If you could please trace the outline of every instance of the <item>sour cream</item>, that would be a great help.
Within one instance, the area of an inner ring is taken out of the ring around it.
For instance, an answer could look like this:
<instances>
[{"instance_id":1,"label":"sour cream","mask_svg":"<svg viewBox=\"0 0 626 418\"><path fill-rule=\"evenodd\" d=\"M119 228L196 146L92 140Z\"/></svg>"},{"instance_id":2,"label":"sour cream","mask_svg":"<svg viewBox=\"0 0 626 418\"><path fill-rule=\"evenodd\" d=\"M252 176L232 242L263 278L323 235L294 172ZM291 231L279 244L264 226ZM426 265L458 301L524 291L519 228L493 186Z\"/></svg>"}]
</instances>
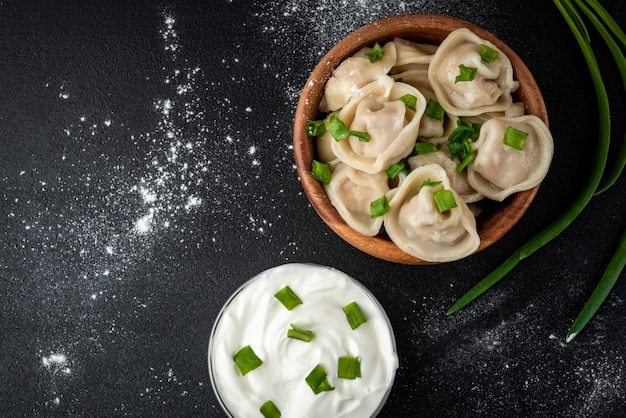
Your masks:
<instances>
[{"instance_id":1,"label":"sour cream","mask_svg":"<svg viewBox=\"0 0 626 418\"><path fill-rule=\"evenodd\" d=\"M378 413L390 392L398 365L394 335L388 317L374 296L358 282L334 268L303 264L286 264L265 271L250 280L234 293L222 309L212 329L209 347L209 369L212 385L225 411L232 417L262 417L258 409L270 399L281 412L283 418L298 417L371 417ZM233 355L248 344L264 364L243 376L234 363ZM326 369L328 381L336 389L315 395L305 381L305 377L320 363ZM337 377L337 361L342 356L359 357L361 362L361 378L345 379ZM352 302L357 302L367 322L352 330L342 309ZM273 295L285 286L289 286L303 303L289 311ZM298 328L313 331L314 336L310 343L286 337L292 323Z\"/></svg>"}]
</instances>

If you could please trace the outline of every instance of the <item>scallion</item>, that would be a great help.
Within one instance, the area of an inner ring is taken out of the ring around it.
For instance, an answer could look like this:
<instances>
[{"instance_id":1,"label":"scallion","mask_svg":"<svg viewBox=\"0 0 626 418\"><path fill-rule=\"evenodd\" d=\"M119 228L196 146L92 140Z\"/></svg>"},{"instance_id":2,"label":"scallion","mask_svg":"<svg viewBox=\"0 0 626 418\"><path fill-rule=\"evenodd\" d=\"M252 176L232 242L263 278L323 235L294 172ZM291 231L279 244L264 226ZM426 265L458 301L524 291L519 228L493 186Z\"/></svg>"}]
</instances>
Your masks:
<instances>
[{"instance_id":1,"label":"scallion","mask_svg":"<svg viewBox=\"0 0 626 418\"><path fill-rule=\"evenodd\" d=\"M249 344L240 349L233 357L234 362L237 367L243 376L262 365L263 361L259 358L253 350Z\"/></svg>"},{"instance_id":2,"label":"scallion","mask_svg":"<svg viewBox=\"0 0 626 418\"><path fill-rule=\"evenodd\" d=\"M308 136L313 137L317 137L322 136L326 132L326 128L324 120L310 120L306 122L305 127Z\"/></svg>"},{"instance_id":3,"label":"scallion","mask_svg":"<svg viewBox=\"0 0 626 418\"><path fill-rule=\"evenodd\" d=\"M524 144L528 136L528 133L517 129L509 125L505 130L504 134L503 139L504 144L517 150L522 151L524 147Z\"/></svg>"},{"instance_id":4,"label":"scallion","mask_svg":"<svg viewBox=\"0 0 626 418\"><path fill-rule=\"evenodd\" d=\"M434 119L439 121L443 121L445 112L442 106L436 101L432 99L429 99L424 113L428 116Z\"/></svg>"},{"instance_id":5,"label":"scallion","mask_svg":"<svg viewBox=\"0 0 626 418\"><path fill-rule=\"evenodd\" d=\"M475 160L476 156L475 154L471 153L470 153L458 164L456 168L456 172L460 173L463 170L473 161Z\"/></svg>"},{"instance_id":6,"label":"scallion","mask_svg":"<svg viewBox=\"0 0 626 418\"><path fill-rule=\"evenodd\" d=\"M291 328L287 330L287 334L288 338L296 339L302 341L306 342L310 342L312 339L314 335L312 331L298 328L295 325L291 324Z\"/></svg>"},{"instance_id":7,"label":"scallion","mask_svg":"<svg viewBox=\"0 0 626 418\"><path fill-rule=\"evenodd\" d=\"M408 170L405 168L405 164L401 162L398 163L394 164L393 164L388 167L385 171L385 172L389 179L393 180L401 173L408 174Z\"/></svg>"},{"instance_id":8,"label":"scallion","mask_svg":"<svg viewBox=\"0 0 626 418\"><path fill-rule=\"evenodd\" d=\"M348 379L352 380L357 378L361 378L361 363L360 358L356 357L345 356L338 358L338 377L344 379Z\"/></svg>"},{"instance_id":9,"label":"scallion","mask_svg":"<svg viewBox=\"0 0 626 418\"><path fill-rule=\"evenodd\" d=\"M435 144L430 143L426 142L416 142L416 143L414 147L415 153L418 155L429 153L437 152L438 150Z\"/></svg>"},{"instance_id":10,"label":"scallion","mask_svg":"<svg viewBox=\"0 0 626 418\"><path fill-rule=\"evenodd\" d=\"M457 203L455 198L451 190L445 189L441 189L443 190L438 190L433 193L433 197L434 201L439 213L444 213L452 209L457 207Z\"/></svg>"},{"instance_id":11,"label":"scallion","mask_svg":"<svg viewBox=\"0 0 626 418\"><path fill-rule=\"evenodd\" d=\"M326 124L326 128L333 138L338 142L350 136L350 131L344 123L336 114L332 114L329 119L328 123Z\"/></svg>"},{"instance_id":12,"label":"scallion","mask_svg":"<svg viewBox=\"0 0 626 418\"><path fill-rule=\"evenodd\" d=\"M318 364L309 374L305 379L305 381L312 390L314 394L318 394L325 391L331 391L335 389L330 383L327 378L327 373L325 369L322 364Z\"/></svg>"},{"instance_id":13,"label":"scallion","mask_svg":"<svg viewBox=\"0 0 626 418\"><path fill-rule=\"evenodd\" d=\"M467 67L463 64L459 64L459 71L460 69L459 75L457 75L455 79L455 83L473 81L475 78L477 74L477 68L473 67Z\"/></svg>"},{"instance_id":14,"label":"scallion","mask_svg":"<svg viewBox=\"0 0 626 418\"><path fill-rule=\"evenodd\" d=\"M364 142L369 142L371 139L371 135L365 132L355 131L350 131L349 134L358 138L359 138L359 141Z\"/></svg>"},{"instance_id":15,"label":"scallion","mask_svg":"<svg viewBox=\"0 0 626 418\"><path fill-rule=\"evenodd\" d=\"M352 330L356 329L361 325L367 322L367 320L361 310L359 305L355 302L351 302L351 303L343 307L343 310L349 323Z\"/></svg>"},{"instance_id":16,"label":"scallion","mask_svg":"<svg viewBox=\"0 0 626 418\"><path fill-rule=\"evenodd\" d=\"M380 43L375 43L375 44L372 49L369 50L366 54L371 64L382 59L384 55L384 51L380 45L378 44Z\"/></svg>"},{"instance_id":17,"label":"scallion","mask_svg":"<svg viewBox=\"0 0 626 418\"><path fill-rule=\"evenodd\" d=\"M376 218L382 216L388 212L390 208L388 200L386 196L382 196L382 197L370 202L370 212L371 218Z\"/></svg>"},{"instance_id":18,"label":"scallion","mask_svg":"<svg viewBox=\"0 0 626 418\"><path fill-rule=\"evenodd\" d=\"M417 105L417 97L411 94L406 94L397 99L404 103L406 107L413 111L416 111Z\"/></svg>"},{"instance_id":19,"label":"scallion","mask_svg":"<svg viewBox=\"0 0 626 418\"><path fill-rule=\"evenodd\" d=\"M281 412L271 400L268 400L261 406L259 410L263 416L265 418L280 418L281 416Z\"/></svg>"},{"instance_id":20,"label":"scallion","mask_svg":"<svg viewBox=\"0 0 626 418\"><path fill-rule=\"evenodd\" d=\"M329 163L322 163L316 160L312 160L312 166L311 175L316 179L327 185L332 181L331 167Z\"/></svg>"},{"instance_id":21,"label":"scallion","mask_svg":"<svg viewBox=\"0 0 626 418\"><path fill-rule=\"evenodd\" d=\"M281 289L274 295L276 299L278 299L288 310L292 310L297 306L303 303L301 299L298 296L289 286L286 286Z\"/></svg>"},{"instance_id":22,"label":"scallion","mask_svg":"<svg viewBox=\"0 0 626 418\"><path fill-rule=\"evenodd\" d=\"M490 63L494 62L497 58L499 54L500 53L496 50L484 44L481 44L481 50L480 55L482 60L488 63Z\"/></svg>"},{"instance_id":23,"label":"scallion","mask_svg":"<svg viewBox=\"0 0 626 418\"><path fill-rule=\"evenodd\" d=\"M443 183L441 182L443 181L431 181L431 179L429 178L423 182L420 187L420 189L423 187L435 187Z\"/></svg>"}]
</instances>

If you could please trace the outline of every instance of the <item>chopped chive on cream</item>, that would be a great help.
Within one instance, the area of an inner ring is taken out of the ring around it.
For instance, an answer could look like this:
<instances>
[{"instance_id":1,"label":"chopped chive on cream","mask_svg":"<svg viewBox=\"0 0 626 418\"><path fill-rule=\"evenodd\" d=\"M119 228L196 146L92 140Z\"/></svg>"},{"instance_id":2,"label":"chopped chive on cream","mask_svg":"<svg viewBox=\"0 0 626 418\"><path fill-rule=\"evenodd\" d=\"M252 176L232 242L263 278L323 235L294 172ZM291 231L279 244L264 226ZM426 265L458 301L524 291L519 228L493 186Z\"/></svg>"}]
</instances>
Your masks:
<instances>
[{"instance_id":1,"label":"chopped chive on cream","mask_svg":"<svg viewBox=\"0 0 626 418\"><path fill-rule=\"evenodd\" d=\"M276 299L278 299L288 310L292 310L297 306L303 303L302 301L289 286L286 286L280 290L274 295Z\"/></svg>"},{"instance_id":2,"label":"chopped chive on cream","mask_svg":"<svg viewBox=\"0 0 626 418\"><path fill-rule=\"evenodd\" d=\"M261 406L259 410L263 416L265 418L277 418L281 417L281 412L271 400L268 400Z\"/></svg>"},{"instance_id":3,"label":"chopped chive on cream","mask_svg":"<svg viewBox=\"0 0 626 418\"><path fill-rule=\"evenodd\" d=\"M413 111L416 111L417 103L417 97L411 94L406 94L397 99L404 103L406 107Z\"/></svg>"},{"instance_id":4,"label":"chopped chive on cream","mask_svg":"<svg viewBox=\"0 0 626 418\"><path fill-rule=\"evenodd\" d=\"M406 175L410 172L405 168L405 164L401 162L398 163L394 164L393 164L388 167L385 171L385 172L389 179L394 180L400 173L404 173Z\"/></svg>"},{"instance_id":5,"label":"chopped chive on cream","mask_svg":"<svg viewBox=\"0 0 626 418\"><path fill-rule=\"evenodd\" d=\"M441 182L443 181L431 181L431 179L429 178L423 182L420 187L420 189L423 187L435 187L443 183Z\"/></svg>"},{"instance_id":6,"label":"chopped chive on cream","mask_svg":"<svg viewBox=\"0 0 626 418\"><path fill-rule=\"evenodd\" d=\"M262 365L263 361L258 357L250 346L251 345L247 345L240 349L233 357L235 364L243 376Z\"/></svg>"},{"instance_id":7,"label":"chopped chive on cream","mask_svg":"<svg viewBox=\"0 0 626 418\"><path fill-rule=\"evenodd\" d=\"M330 163L322 163L316 160L312 160L312 168L311 173L314 178L320 181L324 184L329 185L332 179L331 168Z\"/></svg>"},{"instance_id":8,"label":"chopped chive on cream","mask_svg":"<svg viewBox=\"0 0 626 418\"><path fill-rule=\"evenodd\" d=\"M455 83L460 82L473 81L475 78L477 74L477 68L473 67L466 67L465 65L461 64L459 66L460 73L457 75L455 79Z\"/></svg>"},{"instance_id":9,"label":"chopped chive on cream","mask_svg":"<svg viewBox=\"0 0 626 418\"><path fill-rule=\"evenodd\" d=\"M382 48L379 44L380 43L376 43L372 49L366 53L366 55L371 63L373 63L382 59L384 55L384 52Z\"/></svg>"},{"instance_id":10,"label":"chopped chive on cream","mask_svg":"<svg viewBox=\"0 0 626 418\"><path fill-rule=\"evenodd\" d=\"M484 44L481 44L481 50L480 55L482 60L488 63L494 62L497 58L499 53L498 51Z\"/></svg>"},{"instance_id":11,"label":"chopped chive on cream","mask_svg":"<svg viewBox=\"0 0 626 418\"><path fill-rule=\"evenodd\" d=\"M425 109L425 114L430 117L434 119L439 121L443 121L445 112L442 106L436 101L430 98Z\"/></svg>"},{"instance_id":12,"label":"chopped chive on cream","mask_svg":"<svg viewBox=\"0 0 626 418\"><path fill-rule=\"evenodd\" d=\"M390 209L388 200L386 196L383 196L380 198L370 202L370 212L371 218L376 218L381 216L387 213Z\"/></svg>"},{"instance_id":13,"label":"chopped chive on cream","mask_svg":"<svg viewBox=\"0 0 626 418\"><path fill-rule=\"evenodd\" d=\"M336 114L332 114L329 119L328 123L326 125L326 129L336 141L340 141L349 137L350 135L350 131L344 123Z\"/></svg>"},{"instance_id":14,"label":"chopped chive on cream","mask_svg":"<svg viewBox=\"0 0 626 418\"><path fill-rule=\"evenodd\" d=\"M291 324L291 329L288 330L287 333L288 338L296 339L302 341L306 342L310 342L312 339L314 335L312 331L298 328L295 325Z\"/></svg>"},{"instance_id":15,"label":"chopped chive on cream","mask_svg":"<svg viewBox=\"0 0 626 418\"><path fill-rule=\"evenodd\" d=\"M433 198L440 214L448 211L453 208L457 207L457 203L451 190L443 189L444 190L439 190L433 193Z\"/></svg>"},{"instance_id":16,"label":"chopped chive on cream","mask_svg":"<svg viewBox=\"0 0 626 418\"><path fill-rule=\"evenodd\" d=\"M338 377L344 379L348 379L352 380L357 378L361 378L361 363L360 358L356 357L344 356L346 357L338 357Z\"/></svg>"},{"instance_id":17,"label":"chopped chive on cream","mask_svg":"<svg viewBox=\"0 0 626 418\"><path fill-rule=\"evenodd\" d=\"M360 308L358 304L354 301L349 304L343 307L343 310L349 323L352 330L356 329L361 325L367 322L367 321Z\"/></svg>"},{"instance_id":18,"label":"chopped chive on cream","mask_svg":"<svg viewBox=\"0 0 626 418\"><path fill-rule=\"evenodd\" d=\"M325 391L331 391L335 389L329 382L327 378L327 373L323 365L319 364L306 376L305 380L308 385L312 390L314 394L318 394Z\"/></svg>"},{"instance_id":19,"label":"chopped chive on cream","mask_svg":"<svg viewBox=\"0 0 626 418\"><path fill-rule=\"evenodd\" d=\"M356 131L350 131L349 134L350 136L354 136L358 138L360 142L368 142L372 139L371 138L370 134L364 132Z\"/></svg>"},{"instance_id":20,"label":"chopped chive on cream","mask_svg":"<svg viewBox=\"0 0 626 418\"><path fill-rule=\"evenodd\" d=\"M415 146L414 147L415 152L417 155L436 152L438 151L438 149L436 145L431 143L416 142Z\"/></svg>"},{"instance_id":21,"label":"chopped chive on cream","mask_svg":"<svg viewBox=\"0 0 626 418\"><path fill-rule=\"evenodd\" d=\"M305 125L305 129L308 136L313 137L317 137L322 136L326 132L326 128L324 120L308 120Z\"/></svg>"},{"instance_id":22,"label":"chopped chive on cream","mask_svg":"<svg viewBox=\"0 0 626 418\"><path fill-rule=\"evenodd\" d=\"M509 146L520 151L524 149L524 144L528 136L528 133L517 129L511 126L506 128L503 139L504 143Z\"/></svg>"}]
</instances>

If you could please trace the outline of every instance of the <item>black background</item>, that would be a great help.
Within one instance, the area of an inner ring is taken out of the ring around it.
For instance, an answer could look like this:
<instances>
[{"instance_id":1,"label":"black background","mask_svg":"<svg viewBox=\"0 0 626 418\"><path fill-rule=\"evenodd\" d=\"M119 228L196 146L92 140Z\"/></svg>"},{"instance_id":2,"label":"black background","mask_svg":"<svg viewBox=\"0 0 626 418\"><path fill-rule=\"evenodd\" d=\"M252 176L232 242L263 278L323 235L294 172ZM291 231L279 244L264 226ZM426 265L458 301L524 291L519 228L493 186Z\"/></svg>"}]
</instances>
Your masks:
<instances>
[{"instance_id":1,"label":"black background","mask_svg":"<svg viewBox=\"0 0 626 418\"><path fill-rule=\"evenodd\" d=\"M596 317L572 343L565 343L565 333L596 284L625 227L626 179L594 200L568 230L531 257L473 305L449 318L445 310L524 241L550 223L569 203L588 172L597 132L596 100L586 66L574 40L555 6L550 1L298 1L30 1L0 0L0 416L222 416L206 372L208 336L215 317L228 296L247 279L265 269L288 262L311 262L333 266L355 277L372 290L388 312L396 335L400 364L394 388L381 416L471 417L476 416L622 416L626 409L625 282L620 280ZM399 266L364 255L338 238L318 217L302 191L293 162L292 121L300 89L317 61L344 35L378 18L413 12L448 14L482 26L511 46L531 69L544 95L556 146L552 168L527 214L504 239L479 254L457 262L433 266ZM600 41L595 42L612 100L615 131L611 156L621 143L625 105L618 76ZM626 10L618 0L603 4L626 27Z\"/></svg>"}]
</instances>

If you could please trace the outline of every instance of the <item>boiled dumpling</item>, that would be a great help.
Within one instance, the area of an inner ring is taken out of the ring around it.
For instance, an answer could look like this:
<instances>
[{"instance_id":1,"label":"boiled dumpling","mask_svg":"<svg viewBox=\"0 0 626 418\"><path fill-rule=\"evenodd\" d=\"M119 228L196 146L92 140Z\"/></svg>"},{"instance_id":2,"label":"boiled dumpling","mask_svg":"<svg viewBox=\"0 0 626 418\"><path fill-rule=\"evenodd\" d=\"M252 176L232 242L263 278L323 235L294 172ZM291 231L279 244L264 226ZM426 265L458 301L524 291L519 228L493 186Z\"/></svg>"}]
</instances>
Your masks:
<instances>
[{"instance_id":1,"label":"boiled dumpling","mask_svg":"<svg viewBox=\"0 0 626 418\"><path fill-rule=\"evenodd\" d=\"M501 201L513 193L532 188L541 182L547 173L553 156L553 140L549 129L541 119L533 115L527 115L515 118L494 118L484 123L481 128L479 138L472 146L476 151L476 158L468 167L468 180L472 187L490 199ZM521 151L504 143L505 132L509 126L527 134Z\"/></svg>"},{"instance_id":2,"label":"boiled dumpling","mask_svg":"<svg viewBox=\"0 0 626 418\"><path fill-rule=\"evenodd\" d=\"M441 44L434 56L429 67L429 78L435 92L445 110L450 113L460 116L471 116L494 111L505 111L512 103L512 94L519 86L519 82L513 80L513 69L509 58L490 42L481 38L466 28L462 28L451 32ZM476 69L476 77L471 81L456 81L456 77L460 74L460 65ZM485 45L499 53L493 62L487 62L481 59L481 45Z\"/></svg>"},{"instance_id":3,"label":"boiled dumpling","mask_svg":"<svg viewBox=\"0 0 626 418\"><path fill-rule=\"evenodd\" d=\"M352 131L364 132L370 135L370 140L366 142L361 141L357 136L351 136L343 140L332 142L332 151L341 161L357 169L370 173L376 173L386 170L390 165L398 162L403 158L411 153L417 138L420 123L426 104L424 96L416 88L401 82L395 82L392 78L385 76L367 86L358 97L353 97L348 104L337 113L338 117ZM410 109L404 102L398 99L406 95L413 95L417 100L415 111Z\"/></svg>"},{"instance_id":4,"label":"boiled dumpling","mask_svg":"<svg viewBox=\"0 0 626 418\"><path fill-rule=\"evenodd\" d=\"M368 84L387 74L396 62L396 48L394 42L388 42L382 47L383 55L381 59L372 63L369 59L367 54L372 48L364 48L351 57L342 62L334 71L332 75L326 84L325 90L320 103L320 110L323 112L331 112L336 111L345 106L352 97L358 94L359 90Z\"/></svg>"},{"instance_id":5,"label":"boiled dumpling","mask_svg":"<svg viewBox=\"0 0 626 418\"><path fill-rule=\"evenodd\" d=\"M389 191L388 180L386 173L369 174L352 168L340 162L332 171L332 179L329 184L324 186L327 196L336 209L349 226L362 234L373 237L379 233L383 221L383 217L371 218L370 203L384 196Z\"/></svg>"},{"instance_id":6,"label":"boiled dumpling","mask_svg":"<svg viewBox=\"0 0 626 418\"><path fill-rule=\"evenodd\" d=\"M416 168L403 180L399 186L388 194L390 210L384 216L384 227L391 240L402 250L407 253L428 262L443 262L457 260L473 253L480 246L480 239L476 227L476 222L473 214L459 195L452 190L457 206L439 214L433 195L436 191L444 189L451 190L449 181L444 169L435 163ZM424 185L426 183L442 182L436 185Z\"/></svg>"}]
</instances>

